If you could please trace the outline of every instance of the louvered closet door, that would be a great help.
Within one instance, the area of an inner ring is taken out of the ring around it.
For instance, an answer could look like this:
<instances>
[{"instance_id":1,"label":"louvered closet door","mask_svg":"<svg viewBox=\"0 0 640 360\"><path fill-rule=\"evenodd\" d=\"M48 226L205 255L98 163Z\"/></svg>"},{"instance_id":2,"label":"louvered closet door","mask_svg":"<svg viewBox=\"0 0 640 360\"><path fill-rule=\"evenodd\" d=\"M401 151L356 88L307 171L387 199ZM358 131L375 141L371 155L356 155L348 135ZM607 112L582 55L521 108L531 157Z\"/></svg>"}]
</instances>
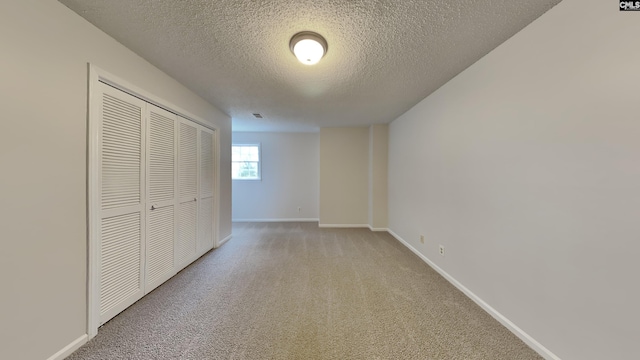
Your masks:
<instances>
[{"instance_id":1,"label":"louvered closet door","mask_svg":"<svg viewBox=\"0 0 640 360\"><path fill-rule=\"evenodd\" d=\"M178 164L178 191L179 195L178 216L178 231L176 251L176 266L179 270L194 260L197 255L197 216L198 162L198 132L197 125L185 119L179 118Z\"/></svg>"},{"instance_id":2,"label":"louvered closet door","mask_svg":"<svg viewBox=\"0 0 640 360\"><path fill-rule=\"evenodd\" d=\"M147 110L147 204L146 279L145 293L149 292L175 274L174 260L174 242L176 230L175 214L176 210L176 160L177 156L176 135L177 116L153 105L147 104Z\"/></svg>"},{"instance_id":3,"label":"louvered closet door","mask_svg":"<svg viewBox=\"0 0 640 360\"><path fill-rule=\"evenodd\" d=\"M100 223L98 231L99 251L98 277L99 281L99 323L104 323L143 296L144 292L144 240L145 236L143 187L144 183L144 142L143 131L145 102L104 84L100 83L99 87L101 99L99 106L99 163L98 168L99 176L100 206L99 204Z\"/></svg>"},{"instance_id":4,"label":"louvered closet door","mask_svg":"<svg viewBox=\"0 0 640 360\"><path fill-rule=\"evenodd\" d=\"M201 128L199 132L200 138L199 146L200 150L200 166L199 170L200 174L199 209L198 234L198 252L200 255L213 248L214 242L213 234L214 222L214 142L215 140L213 132L205 128Z\"/></svg>"}]
</instances>

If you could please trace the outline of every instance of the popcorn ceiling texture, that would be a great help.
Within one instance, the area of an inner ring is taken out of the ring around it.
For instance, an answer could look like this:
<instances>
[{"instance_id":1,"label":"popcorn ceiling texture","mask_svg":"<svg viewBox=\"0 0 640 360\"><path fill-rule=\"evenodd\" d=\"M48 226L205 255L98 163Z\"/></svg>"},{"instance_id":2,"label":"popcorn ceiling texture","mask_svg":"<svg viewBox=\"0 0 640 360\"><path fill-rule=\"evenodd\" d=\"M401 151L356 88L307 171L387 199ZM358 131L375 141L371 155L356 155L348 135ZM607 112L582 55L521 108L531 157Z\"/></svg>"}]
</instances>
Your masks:
<instances>
[{"instance_id":1,"label":"popcorn ceiling texture","mask_svg":"<svg viewBox=\"0 0 640 360\"><path fill-rule=\"evenodd\" d=\"M215 0L59 0L65 5L232 117L235 131L314 131L323 126L355 126L390 122L558 3L560 0L513 1L509 0L354 0ZM329 51L320 63L310 67L299 63L289 50L289 40L296 33L305 30L316 31L328 41ZM262 113L266 119L254 119L253 112Z\"/></svg>"}]
</instances>

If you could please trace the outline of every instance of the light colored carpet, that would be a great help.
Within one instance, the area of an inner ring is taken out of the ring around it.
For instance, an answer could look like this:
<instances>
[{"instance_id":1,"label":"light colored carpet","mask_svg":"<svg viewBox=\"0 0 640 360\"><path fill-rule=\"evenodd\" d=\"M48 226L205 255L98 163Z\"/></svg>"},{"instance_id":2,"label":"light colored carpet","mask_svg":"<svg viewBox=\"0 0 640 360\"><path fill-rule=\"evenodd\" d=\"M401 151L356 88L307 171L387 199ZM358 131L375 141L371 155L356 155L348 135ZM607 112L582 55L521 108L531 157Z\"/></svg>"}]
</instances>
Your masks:
<instances>
[{"instance_id":1,"label":"light colored carpet","mask_svg":"<svg viewBox=\"0 0 640 360\"><path fill-rule=\"evenodd\" d=\"M538 355L387 233L376 233L363 229L319 229L316 223L234 223L233 239L220 248L209 253L103 326L96 337L68 358L72 360L88 359L407 359L542 359Z\"/></svg>"}]
</instances>

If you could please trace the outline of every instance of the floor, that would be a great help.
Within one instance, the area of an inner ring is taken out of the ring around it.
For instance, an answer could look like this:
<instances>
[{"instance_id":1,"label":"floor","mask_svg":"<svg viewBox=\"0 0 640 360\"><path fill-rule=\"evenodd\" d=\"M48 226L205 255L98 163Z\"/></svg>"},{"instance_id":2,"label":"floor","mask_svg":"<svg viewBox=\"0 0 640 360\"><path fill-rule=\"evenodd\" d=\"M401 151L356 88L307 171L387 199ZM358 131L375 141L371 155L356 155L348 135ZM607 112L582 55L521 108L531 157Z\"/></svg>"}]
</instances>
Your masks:
<instances>
[{"instance_id":1,"label":"floor","mask_svg":"<svg viewBox=\"0 0 640 360\"><path fill-rule=\"evenodd\" d=\"M68 358L72 360L89 359L490 359L542 359L536 353L428 266L389 234L360 229L321 229L314 223L235 223L231 240L218 249L210 252L100 328L98 335Z\"/></svg>"}]
</instances>

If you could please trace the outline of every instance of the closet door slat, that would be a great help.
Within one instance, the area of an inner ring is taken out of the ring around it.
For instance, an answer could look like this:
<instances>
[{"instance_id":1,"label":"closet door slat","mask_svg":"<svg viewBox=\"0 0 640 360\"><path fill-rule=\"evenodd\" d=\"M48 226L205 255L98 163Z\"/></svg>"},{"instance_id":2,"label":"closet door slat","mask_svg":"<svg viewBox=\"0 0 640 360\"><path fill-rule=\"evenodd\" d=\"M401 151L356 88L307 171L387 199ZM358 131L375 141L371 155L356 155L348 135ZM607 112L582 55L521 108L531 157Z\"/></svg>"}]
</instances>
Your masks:
<instances>
[{"instance_id":1,"label":"closet door slat","mask_svg":"<svg viewBox=\"0 0 640 360\"><path fill-rule=\"evenodd\" d=\"M144 131L146 103L138 99L104 84L98 87L100 94L99 143L98 149L99 163L98 167L100 196L99 255L98 275L99 279L99 320L101 324L109 320L144 295L145 228L144 219L144 195L143 191L145 178L144 161L145 146Z\"/></svg>"},{"instance_id":2,"label":"closet door slat","mask_svg":"<svg viewBox=\"0 0 640 360\"><path fill-rule=\"evenodd\" d=\"M149 212L148 219L147 260L147 286L144 293L149 292L172 276L175 272L174 267L174 238L175 228L174 205L160 208Z\"/></svg>"},{"instance_id":3,"label":"closet door slat","mask_svg":"<svg viewBox=\"0 0 640 360\"><path fill-rule=\"evenodd\" d=\"M99 80L96 86L97 97L92 95L92 115L90 119L90 147L92 151L90 167L91 209L90 231L91 235L90 276L91 315L101 326L213 247L216 226L215 215L215 191L216 141L215 132Z\"/></svg>"},{"instance_id":4,"label":"closet door slat","mask_svg":"<svg viewBox=\"0 0 640 360\"><path fill-rule=\"evenodd\" d=\"M179 194L178 217L178 233L176 250L177 252L177 267L182 268L195 259L197 255L197 221L198 179L198 130L196 125L185 119L179 118L178 175L178 190Z\"/></svg>"},{"instance_id":5,"label":"closet door slat","mask_svg":"<svg viewBox=\"0 0 640 360\"><path fill-rule=\"evenodd\" d=\"M177 158L176 135L177 116L148 103L147 108L148 117L147 184L147 223L146 284L145 293L149 292L175 274L175 234L176 218L175 214L176 204L176 162Z\"/></svg>"},{"instance_id":6,"label":"closet door slat","mask_svg":"<svg viewBox=\"0 0 640 360\"><path fill-rule=\"evenodd\" d=\"M142 139L141 126L141 109L140 104L127 102L118 98L113 94L103 93L101 166L102 164L102 209L108 209L141 204L141 190L140 186L141 174Z\"/></svg>"},{"instance_id":7,"label":"closet door slat","mask_svg":"<svg viewBox=\"0 0 640 360\"><path fill-rule=\"evenodd\" d=\"M199 172L200 170L199 207L198 238L198 253L201 254L213 248L214 244L213 229L215 223L214 220L214 144L215 139L214 133L202 127L199 131L200 137L200 157Z\"/></svg>"}]
</instances>

